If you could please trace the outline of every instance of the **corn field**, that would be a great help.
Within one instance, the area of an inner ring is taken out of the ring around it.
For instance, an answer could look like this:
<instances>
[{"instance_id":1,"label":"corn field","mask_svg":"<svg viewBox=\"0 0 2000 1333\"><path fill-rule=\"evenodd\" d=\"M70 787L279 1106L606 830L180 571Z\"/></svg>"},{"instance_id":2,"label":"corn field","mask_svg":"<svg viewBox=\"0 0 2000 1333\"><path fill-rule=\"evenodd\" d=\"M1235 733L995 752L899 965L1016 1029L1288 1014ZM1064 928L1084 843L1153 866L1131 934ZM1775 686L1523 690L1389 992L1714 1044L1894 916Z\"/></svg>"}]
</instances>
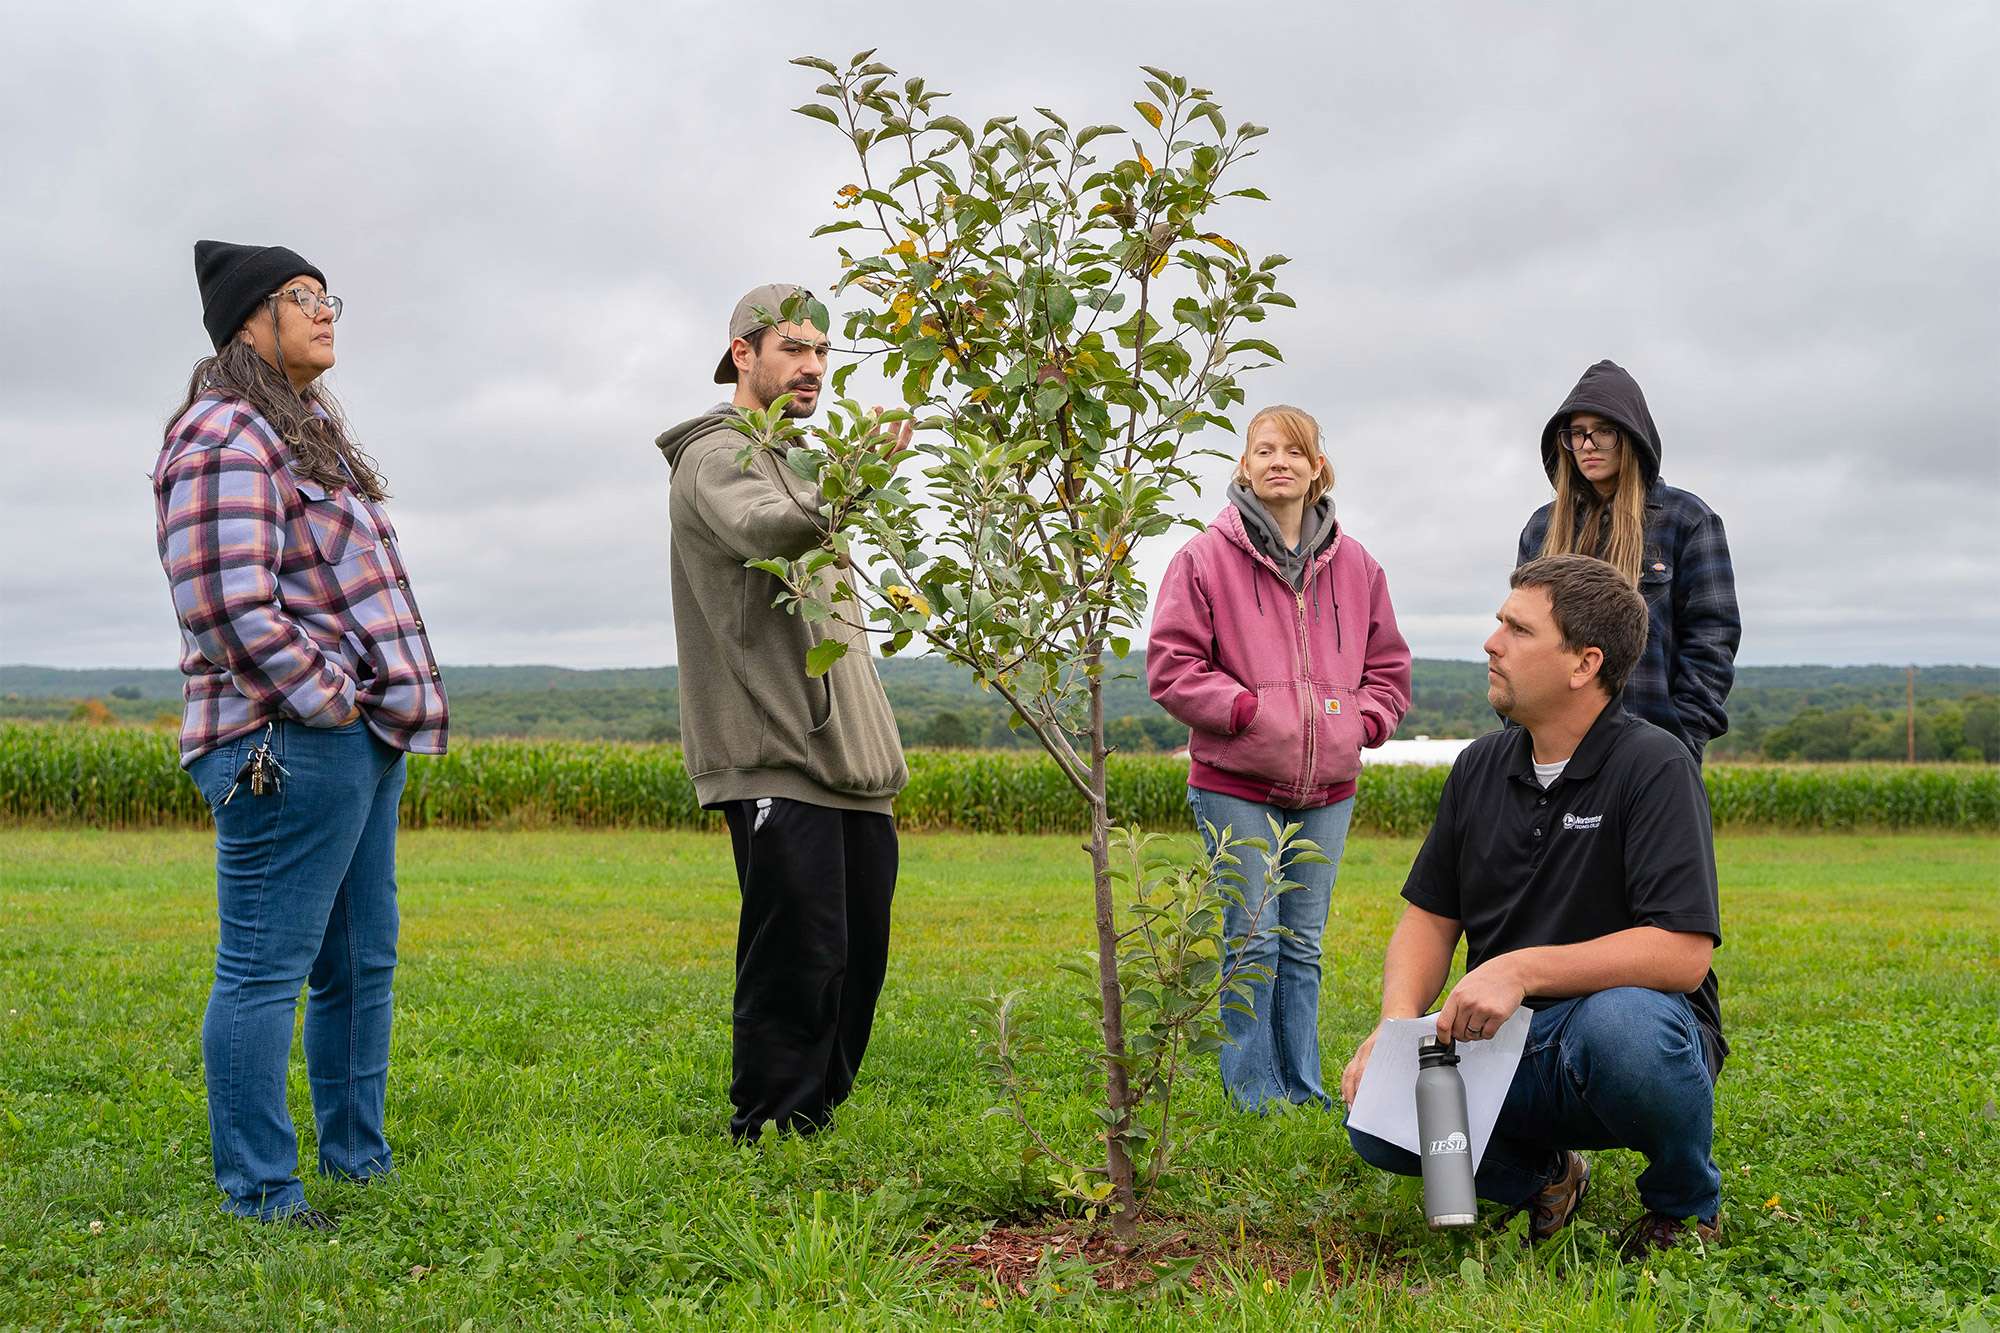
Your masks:
<instances>
[{"instance_id":1,"label":"corn field","mask_svg":"<svg viewBox=\"0 0 2000 1333\"><path fill-rule=\"evenodd\" d=\"M677 746L620 743L488 740L461 744L447 757L412 756L402 813L404 827L499 828L525 827L658 828L719 826L720 818L699 809ZM210 817L191 781L179 768L172 732L113 728L0 724L0 821L94 827L205 826ZM2000 831L2000 768L1936 764L1916 767L1866 765L1714 766L1705 775L1716 827ZM1045 756L1021 752L913 750L909 755L911 782L895 803L900 828L1001 833L1069 833L1083 830L1074 794ZM1167 832L1189 828L1185 761L1169 755L1112 756L1109 779L1115 820ZM1432 819L1446 768L1378 765L1363 768L1356 808L1355 827L1387 835L1421 835Z\"/></svg>"}]
</instances>

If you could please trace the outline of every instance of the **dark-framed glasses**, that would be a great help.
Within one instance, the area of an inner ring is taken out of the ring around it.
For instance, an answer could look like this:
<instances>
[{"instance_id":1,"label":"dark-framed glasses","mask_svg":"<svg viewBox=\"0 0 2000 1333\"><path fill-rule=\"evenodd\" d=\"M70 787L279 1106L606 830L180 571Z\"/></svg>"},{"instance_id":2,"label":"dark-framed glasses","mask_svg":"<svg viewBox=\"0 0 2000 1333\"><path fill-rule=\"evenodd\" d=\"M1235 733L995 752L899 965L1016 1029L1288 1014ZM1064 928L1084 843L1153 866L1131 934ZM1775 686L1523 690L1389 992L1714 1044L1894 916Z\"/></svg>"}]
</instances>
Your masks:
<instances>
[{"instance_id":1,"label":"dark-framed glasses","mask_svg":"<svg viewBox=\"0 0 2000 1333\"><path fill-rule=\"evenodd\" d=\"M1575 452L1592 443L1599 451L1608 453L1617 449L1621 441L1621 435L1617 428L1609 425L1602 425L1586 429L1563 427L1557 431L1557 440L1564 449Z\"/></svg>"},{"instance_id":2,"label":"dark-framed glasses","mask_svg":"<svg viewBox=\"0 0 2000 1333\"><path fill-rule=\"evenodd\" d=\"M343 310L343 301L339 297L323 294L301 287L291 287L281 291L278 295L291 298L309 320L315 319L322 305L331 311L331 322L338 322Z\"/></svg>"}]
</instances>

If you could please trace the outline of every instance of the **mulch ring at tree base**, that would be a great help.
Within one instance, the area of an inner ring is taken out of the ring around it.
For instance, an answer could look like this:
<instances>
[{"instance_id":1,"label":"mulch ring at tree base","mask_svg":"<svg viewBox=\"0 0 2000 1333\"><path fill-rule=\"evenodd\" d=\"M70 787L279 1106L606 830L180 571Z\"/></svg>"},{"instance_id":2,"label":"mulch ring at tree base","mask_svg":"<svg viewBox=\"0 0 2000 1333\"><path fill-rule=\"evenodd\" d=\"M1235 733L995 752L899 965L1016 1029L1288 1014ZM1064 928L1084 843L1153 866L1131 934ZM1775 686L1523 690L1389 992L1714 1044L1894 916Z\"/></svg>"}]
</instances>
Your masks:
<instances>
[{"instance_id":1,"label":"mulch ring at tree base","mask_svg":"<svg viewBox=\"0 0 2000 1333\"><path fill-rule=\"evenodd\" d=\"M985 1289L988 1277L1007 1295L1030 1297L1043 1273L1067 1269L1070 1275L1083 1268L1101 1290L1121 1292L1140 1290L1160 1281L1185 1284L1198 1290L1220 1280L1215 1267L1220 1260L1238 1273L1259 1271L1276 1283L1285 1284L1302 1268L1312 1267L1315 1261L1256 1241L1219 1243L1216 1239L1199 1240L1180 1230L1143 1238L1137 1245L1122 1244L1106 1231L1060 1225L1044 1228L997 1226L974 1241L929 1250L919 1257L957 1275L968 1285Z\"/></svg>"}]
</instances>

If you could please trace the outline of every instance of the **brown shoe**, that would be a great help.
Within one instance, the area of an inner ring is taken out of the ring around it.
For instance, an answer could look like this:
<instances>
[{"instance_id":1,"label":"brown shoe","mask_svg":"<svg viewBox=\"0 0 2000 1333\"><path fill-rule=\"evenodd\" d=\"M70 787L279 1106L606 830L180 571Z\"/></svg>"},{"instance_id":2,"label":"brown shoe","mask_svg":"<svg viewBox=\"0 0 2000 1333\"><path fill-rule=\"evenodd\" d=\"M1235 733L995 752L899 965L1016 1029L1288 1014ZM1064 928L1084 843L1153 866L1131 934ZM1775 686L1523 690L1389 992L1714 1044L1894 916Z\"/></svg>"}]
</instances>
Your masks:
<instances>
[{"instance_id":1,"label":"brown shoe","mask_svg":"<svg viewBox=\"0 0 2000 1333\"><path fill-rule=\"evenodd\" d=\"M1535 1242L1545 1241L1556 1235L1572 1218L1583 1202L1589 1187L1591 1172L1589 1160L1576 1151L1565 1150L1562 1172L1556 1179L1532 1196L1526 1206L1530 1214L1529 1236Z\"/></svg>"},{"instance_id":2,"label":"brown shoe","mask_svg":"<svg viewBox=\"0 0 2000 1333\"><path fill-rule=\"evenodd\" d=\"M1703 1245L1714 1243L1719 1237L1718 1219L1679 1219L1648 1211L1628 1225L1620 1235L1619 1248L1621 1257L1627 1260L1644 1259L1656 1252L1671 1248L1683 1242L1691 1232L1697 1241Z\"/></svg>"}]
</instances>

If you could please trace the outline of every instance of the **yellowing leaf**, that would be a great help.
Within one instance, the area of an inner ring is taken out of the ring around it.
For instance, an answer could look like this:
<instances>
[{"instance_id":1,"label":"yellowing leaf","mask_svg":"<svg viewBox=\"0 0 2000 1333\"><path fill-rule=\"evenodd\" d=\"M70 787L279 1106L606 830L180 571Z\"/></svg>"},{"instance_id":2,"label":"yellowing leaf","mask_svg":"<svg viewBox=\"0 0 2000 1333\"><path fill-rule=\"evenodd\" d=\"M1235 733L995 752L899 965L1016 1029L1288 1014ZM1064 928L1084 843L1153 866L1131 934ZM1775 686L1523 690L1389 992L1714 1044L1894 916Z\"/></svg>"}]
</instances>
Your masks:
<instances>
[{"instance_id":1,"label":"yellowing leaf","mask_svg":"<svg viewBox=\"0 0 2000 1333\"><path fill-rule=\"evenodd\" d=\"M927 617L931 614L930 604L922 595L902 585L890 585L884 588L884 594L893 605L906 610L914 610Z\"/></svg>"},{"instance_id":2,"label":"yellowing leaf","mask_svg":"<svg viewBox=\"0 0 2000 1333\"><path fill-rule=\"evenodd\" d=\"M1142 150L1138 150L1135 155L1145 174L1149 176L1154 174L1154 168L1150 161Z\"/></svg>"},{"instance_id":3,"label":"yellowing leaf","mask_svg":"<svg viewBox=\"0 0 2000 1333\"><path fill-rule=\"evenodd\" d=\"M1158 129L1162 126L1163 116L1160 108L1148 101L1134 102L1134 106L1153 128Z\"/></svg>"},{"instance_id":4,"label":"yellowing leaf","mask_svg":"<svg viewBox=\"0 0 2000 1333\"><path fill-rule=\"evenodd\" d=\"M973 389L969 395L969 401L976 402L984 402L991 396L992 385L984 385Z\"/></svg>"},{"instance_id":5,"label":"yellowing leaf","mask_svg":"<svg viewBox=\"0 0 2000 1333\"><path fill-rule=\"evenodd\" d=\"M1233 242L1217 233L1202 233L1199 238L1234 256L1241 257L1240 248Z\"/></svg>"}]
</instances>

